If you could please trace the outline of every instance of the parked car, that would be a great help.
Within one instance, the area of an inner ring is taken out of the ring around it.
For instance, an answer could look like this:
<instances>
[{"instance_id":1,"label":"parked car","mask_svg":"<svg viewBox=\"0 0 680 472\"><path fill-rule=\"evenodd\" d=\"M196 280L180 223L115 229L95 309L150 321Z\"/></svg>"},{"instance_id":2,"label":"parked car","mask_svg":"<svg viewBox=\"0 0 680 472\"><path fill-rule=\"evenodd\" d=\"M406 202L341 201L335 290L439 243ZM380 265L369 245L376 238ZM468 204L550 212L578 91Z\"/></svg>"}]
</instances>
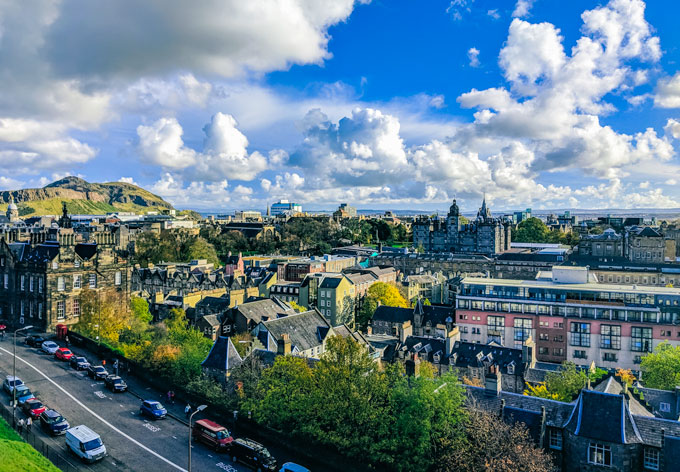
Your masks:
<instances>
[{"instance_id":1,"label":"parked car","mask_svg":"<svg viewBox=\"0 0 680 472\"><path fill-rule=\"evenodd\" d=\"M39 348L45 340L44 338L38 335L29 335L24 339L25 344L30 345L28 346Z\"/></svg>"},{"instance_id":2,"label":"parked car","mask_svg":"<svg viewBox=\"0 0 680 472\"><path fill-rule=\"evenodd\" d=\"M196 421L193 427L192 436L195 441L201 442L212 448L217 452L227 451L233 441L228 429L208 419L202 419Z\"/></svg>"},{"instance_id":3,"label":"parked car","mask_svg":"<svg viewBox=\"0 0 680 472\"><path fill-rule=\"evenodd\" d=\"M283 464L279 472L311 472L310 470L300 465L290 462L286 462L288 463Z\"/></svg>"},{"instance_id":4,"label":"parked car","mask_svg":"<svg viewBox=\"0 0 680 472\"><path fill-rule=\"evenodd\" d=\"M22 385L16 387L16 399L19 406L23 405L28 400L35 398L33 394L28 387Z\"/></svg>"},{"instance_id":5,"label":"parked car","mask_svg":"<svg viewBox=\"0 0 680 472\"><path fill-rule=\"evenodd\" d=\"M86 370L90 365L90 364L86 358L81 356L75 356L75 355L70 358L69 363L71 367L79 371L84 370Z\"/></svg>"},{"instance_id":6,"label":"parked car","mask_svg":"<svg viewBox=\"0 0 680 472\"><path fill-rule=\"evenodd\" d=\"M86 426L82 425L70 428L66 432L66 445L70 450L84 461L91 463L104 458L107 454L106 449L101 440L100 436Z\"/></svg>"},{"instance_id":7,"label":"parked car","mask_svg":"<svg viewBox=\"0 0 680 472\"><path fill-rule=\"evenodd\" d=\"M16 387L24 385L23 381L20 378L9 375L7 375L3 383L3 388L7 393L11 394L16 385Z\"/></svg>"},{"instance_id":8,"label":"parked car","mask_svg":"<svg viewBox=\"0 0 680 472\"><path fill-rule=\"evenodd\" d=\"M34 398L32 399L26 400L22 406L22 409L26 415L32 417L30 418L35 419L46 410L46 406L39 400Z\"/></svg>"},{"instance_id":9,"label":"parked car","mask_svg":"<svg viewBox=\"0 0 680 472\"><path fill-rule=\"evenodd\" d=\"M64 361L68 361L75 355L67 348L64 347L60 347L55 351L54 355L56 359Z\"/></svg>"},{"instance_id":10,"label":"parked car","mask_svg":"<svg viewBox=\"0 0 680 472\"><path fill-rule=\"evenodd\" d=\"M250 467L259 471L276 471L276 460L264 446L250 439L243 438L239 438L232 441L230 449L230 453L232 457L232 462L240 462Z\"/></svg>"},{"instance_id":11,"label":"parked car","mask_svg":"<svg viewBox=\"0 0 680 472\"><path fill-rule=\"evenodd\" d=\"M41 349L46 353L52 355L54 355L57 350L58 348L59 350L59 345L52 341L44 341L41 345Z\"/></svg>"},{"instance_id":12,"label":"parked car","mask_svg":"<svg viewBox=\"0 0 680 472\"><path fill-rule=\"evenodd\" d=\"M69 423L65 420L63 416L55 410L49 409L40 414L40 422L42 429L52 435L58 435L65 434L66 430L70 427Z\"/></svg>"},{"instance_id":13,"label":"parked car","mask_svg":"<svg viewBox=\"0 0 680 472\"><path fill-rule=\"evenodd\" d=\"M167 415L167 411L160 402L152 400L144 400L140 408L140 415L146 416L155 419L163 419Z\"/></svg>"},{"instance_id":14,"label":"parked car","mask_svg":"<svg viewBox=\"0 0 680 472\"><path fill-rule=\"evenodd\" d=\"M88 376L96 380L102 380L107 376L109 375L106 369L102 366L101 365L97 366L90 365L87 369L87 372Z\"/></svg>"},{"instance_id":15,"label":"parked car","mask_svg":"<svg viewBox=\"0 0 680 472\"><path fill-rule=\"evenodd\" d=\"M105 386L109 388L113 392L126 392L128 387L126 383L121 377L114 375L108 375L104 380Z\"/></svg>"}]
</instances>

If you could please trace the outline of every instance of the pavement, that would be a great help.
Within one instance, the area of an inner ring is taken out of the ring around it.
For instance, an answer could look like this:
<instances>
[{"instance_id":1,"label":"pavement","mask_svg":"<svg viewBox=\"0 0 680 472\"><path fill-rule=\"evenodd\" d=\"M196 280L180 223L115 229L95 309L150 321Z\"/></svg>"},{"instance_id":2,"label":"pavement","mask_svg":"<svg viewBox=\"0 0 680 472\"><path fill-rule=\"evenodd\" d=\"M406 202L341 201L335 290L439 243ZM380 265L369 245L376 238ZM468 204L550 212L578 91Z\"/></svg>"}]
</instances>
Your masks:
<instances>
[{"instance_id":1,"label":"pavement","mask_svg":"<svg viewBox=\"0 0 680 472\"><path fill-rule=\"evenodd\" d=\"M58 361L54 357L23 344L23 338L17 338L17 374L43 403L60 412L69 422L71 426L85 424L99 434L109 454L103 461L90 465L82 464L82 470L117 471L186 471L188 460L188 425L184 413L184 403L167 404L165 394L134 378L123 375L130 388L130 392L115 394L106 389L103 382L90 379L85 373L74 370L65 362ZM192 471L219 470L233 472L251 470L240 464L233 464L230 457L215 452L202 444L194 442L192 446ZM140 416L139 409L142 399L161 400L171 415L164 420L150 421ZM12 373L12 337L0 338L0 372L3 377ZM42 432L37 422L32 429L50 446L67 453L64 437L51 437ZM281 464L292 459L275 445L264 444ZM100 361L91 354L76 347L72 351L87 358L94 363ZM194 420L209 416L209 409L194 415ZM0 400L9 404L11 400L8 394L2 390ZM23 413L17 409L17 417L23 417Z\"/></svg>"}]
</instances>

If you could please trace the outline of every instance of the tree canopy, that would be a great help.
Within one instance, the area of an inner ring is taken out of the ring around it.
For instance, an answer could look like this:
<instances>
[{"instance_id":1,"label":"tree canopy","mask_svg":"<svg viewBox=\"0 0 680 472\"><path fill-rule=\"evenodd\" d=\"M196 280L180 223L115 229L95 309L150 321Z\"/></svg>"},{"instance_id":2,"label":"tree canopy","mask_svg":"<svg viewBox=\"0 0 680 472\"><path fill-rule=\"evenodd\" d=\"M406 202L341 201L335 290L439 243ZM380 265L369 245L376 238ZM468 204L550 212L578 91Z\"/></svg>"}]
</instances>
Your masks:
<instances>
[{"instance_id":1,"label":"tree canopy","mask_svg":"<svg viewBox=\"0 0 680 472\"><path fill-rule=\"evenodd\" d=\"M534 217L521 221L513 233L512 240L517 242L540 243L554 243L565 244L573 246L578 244L578 235L572 232L566 233L561 231L551 230L541 219Z\"/></svg>"},{"instance_id":2,"label":"tree canopy","mask_svg":"<svg viewBox=\"0 0 680 472\"><path fill-rule=\"evenodd\" d=\"M602 377L607 372L601 369L597 369L593 372L583 369L579 369L573 362L564 362L561 369L554 372L550 372L546 375L545 382L535 387L529 385L523 394L527 395L541 397L566 402L571 402L587 384L589 377L592 382Z\"/></svg>"},{"instance_id":3,"label":"tree canopy","mask_svg":"<svg viewBox=\"0 0 680 472\"><path fill-rule=\"evenodd\" d=\"M364 298L356 320L358 326L363 329L367 326L379 304L389 306L405 308L409 306L408 302L400 292L398 288L391 284L383 282L377 282L370 286Z\"/></svg>"},{"instance_id":4,"label":"tree canopy","mask_svg":"<svg viewBox=\"0 0 680 472\"><path fill-rule=\"evenodd\" d=\"M671 390L680 385L680 346L674 346L667 342L663 342L656 347L653 352L642 357L640 366L642 373L642 381L646 387L667 390Z\"/></svg>"}]
</instances>

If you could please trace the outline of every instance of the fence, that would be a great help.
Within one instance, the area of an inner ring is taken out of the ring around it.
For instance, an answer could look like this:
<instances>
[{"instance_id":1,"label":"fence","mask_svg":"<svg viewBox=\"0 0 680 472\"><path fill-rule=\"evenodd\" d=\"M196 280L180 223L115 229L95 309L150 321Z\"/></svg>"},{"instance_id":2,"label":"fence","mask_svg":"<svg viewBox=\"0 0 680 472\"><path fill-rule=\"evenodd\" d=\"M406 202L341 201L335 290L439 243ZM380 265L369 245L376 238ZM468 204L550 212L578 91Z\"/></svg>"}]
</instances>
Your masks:
<instances>
[{"instance_id":1,"label":"fence","mask_svg":"<svg viewBox=\"0 0 680 472\"><path fill-rule=\"evenodd\" d=\"M58 468L64 472L77 472L90 469L83 464L79 463L77 459L72 456L69 457L69 453L65 445L60 449L48 444L39 436L32 431L28 431L25 427L20 431L15 425L15 430L22 438L26 442L54 464ZM12 427L13 424L12 409L3 404L0 408L0 414L5 421ZM39 421L34 421L33 428L39 428ZM19 417L24 417L21 413L17 411L17 422Z\"/></svg>"}]
</instances>

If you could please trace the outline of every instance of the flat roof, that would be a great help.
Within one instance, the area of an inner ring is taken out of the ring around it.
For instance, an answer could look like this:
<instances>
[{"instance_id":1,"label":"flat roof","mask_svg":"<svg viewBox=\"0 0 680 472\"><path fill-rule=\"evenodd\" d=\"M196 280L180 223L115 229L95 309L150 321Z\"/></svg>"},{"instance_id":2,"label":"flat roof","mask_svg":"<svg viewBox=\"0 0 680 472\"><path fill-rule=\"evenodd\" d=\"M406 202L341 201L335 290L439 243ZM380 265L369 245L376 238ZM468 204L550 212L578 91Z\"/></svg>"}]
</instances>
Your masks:
<instances>
[{"instance_id":1,"label":"flat roof","mask_svg":"<svg viewBox=\"0 0 680 472\"><path fill-rule=\"evenodd\" d=\"M574 290L599 291L620 292L626 293L667 295L680 296L680 288L644 286L616 284L588 283L555 283L551 281L541 280L529 280L507 279L472 277L465 277L461 283L481 285L492 285L518 287L527 287L551 289Z\"/></svg>"}]
</instances>

